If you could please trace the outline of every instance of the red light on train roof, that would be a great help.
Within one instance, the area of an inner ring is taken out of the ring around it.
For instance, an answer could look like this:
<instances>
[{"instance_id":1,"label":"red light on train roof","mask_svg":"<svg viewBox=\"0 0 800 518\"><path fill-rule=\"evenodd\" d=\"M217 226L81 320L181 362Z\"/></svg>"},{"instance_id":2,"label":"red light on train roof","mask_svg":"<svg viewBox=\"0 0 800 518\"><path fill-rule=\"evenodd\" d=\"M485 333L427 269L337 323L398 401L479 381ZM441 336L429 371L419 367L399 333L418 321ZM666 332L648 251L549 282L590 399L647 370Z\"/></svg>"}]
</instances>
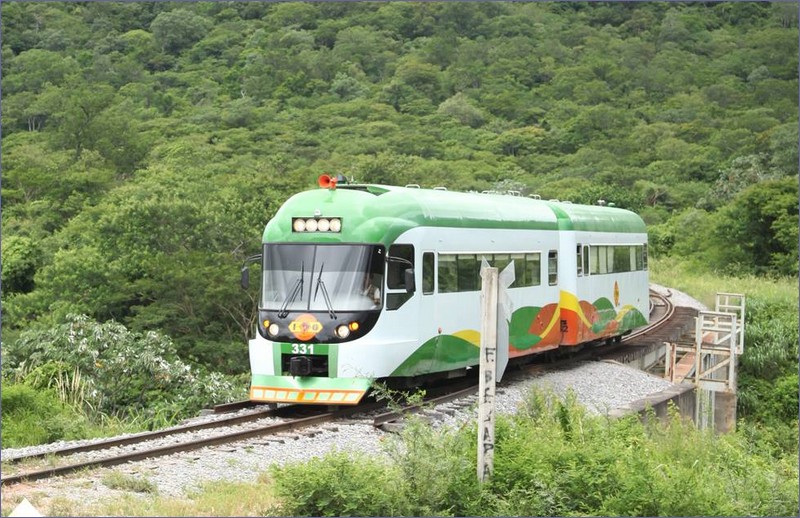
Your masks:
<instances>
[{"instance_id":1,"label":"red light on train roof","mask_svg":"<svg viewBox=\"0 0 800 518\"><path fill-rule=\"evenodd\" d=\"M337 178L331 176L326 174L322 174L318 179L318 183L321 188L335 189L337 182Z\"/></svg>"}]
</instances>

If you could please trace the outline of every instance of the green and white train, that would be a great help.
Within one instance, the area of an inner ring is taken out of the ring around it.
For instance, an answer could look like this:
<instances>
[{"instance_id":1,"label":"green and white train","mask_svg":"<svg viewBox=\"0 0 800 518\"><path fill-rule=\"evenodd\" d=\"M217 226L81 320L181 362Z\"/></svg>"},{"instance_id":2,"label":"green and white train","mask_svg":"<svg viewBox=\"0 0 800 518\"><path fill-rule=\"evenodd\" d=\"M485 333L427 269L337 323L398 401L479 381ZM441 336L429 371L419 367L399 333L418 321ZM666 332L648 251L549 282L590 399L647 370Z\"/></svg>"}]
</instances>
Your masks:
<instances>
[{"instance_id":1,"label":"green and white train","mask_svg":"<svg viewBox=\"0 0 800 518\"><path fill-rule=\"evenodd\" d=\"M458 376L478 363L480 336L480 267L482 258L501 270L513 260L516 278L508 291L514 309L509 325L509 358L514 358L560 348L576 348L585 343L613 340L648 321L647 233L642 219L630 211L604 206L591 206L505 195L454 192L438 189L339 183L323 175L319 189L299 193L288 199L266 226L263 236L261 294L258 312L258 334L248 343L252 376L250 400L264 402L338 405L359 403L375 378L412 386L430 378Z\"/></svg>"}]
</instances>

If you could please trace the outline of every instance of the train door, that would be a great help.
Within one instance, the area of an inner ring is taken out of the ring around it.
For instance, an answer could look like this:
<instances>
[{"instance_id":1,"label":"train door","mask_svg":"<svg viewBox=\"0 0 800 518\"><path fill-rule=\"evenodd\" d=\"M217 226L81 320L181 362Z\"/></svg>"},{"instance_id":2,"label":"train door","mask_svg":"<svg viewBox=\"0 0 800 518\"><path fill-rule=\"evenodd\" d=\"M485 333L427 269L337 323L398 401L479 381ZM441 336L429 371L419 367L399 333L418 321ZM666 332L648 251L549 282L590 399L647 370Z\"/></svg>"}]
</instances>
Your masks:
<instances>
[{"instance_id":1,"label":"train door","mask_svg":"<svg viewBox=\"0 0 800 518\"><path fill-rule=\"evenodd\" d=\"M436 328L437 312L442 311L442 308L437 306L436 299L436 253L432 250L423 250L421 257L421 283L418 290L420 297L418 324L419 338L421 343L433 337L437 332Z\"/></svg>"}]
</instances>

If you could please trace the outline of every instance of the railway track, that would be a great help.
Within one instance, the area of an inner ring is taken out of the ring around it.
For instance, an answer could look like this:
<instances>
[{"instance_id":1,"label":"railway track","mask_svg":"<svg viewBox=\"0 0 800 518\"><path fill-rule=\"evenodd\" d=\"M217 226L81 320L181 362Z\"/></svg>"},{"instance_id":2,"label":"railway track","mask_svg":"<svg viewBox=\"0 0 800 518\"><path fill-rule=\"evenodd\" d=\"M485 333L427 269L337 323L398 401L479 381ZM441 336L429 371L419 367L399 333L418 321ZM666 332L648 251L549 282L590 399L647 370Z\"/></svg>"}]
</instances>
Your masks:
<instances>
[{"instance_id":1,"label":"railway track","mask_svg":"<svg viewBox=\"0 0 800 518\"><path fill-rule=\"evenodd\" d=\"M179 440L175 444L141 449L137 449L106 457L70 463L55 467L50 467L1 477L0 483L4 486L26 481L30 481L48 478L90 468L113 466L129 462L158 457L259 437L274 435L320 425L361 412L366 412L385 407L382 403L370 402L364 405L332 411L320 411L311 416L283 418L281 422L254 426L241 430L224 432L210 437L192 440L183 440L179 435L212 428L224 428L271 417L274 418L292 411L287 407L193 425L180 426L154 432L146 432L132 436L38 454L17 457L12 459L4 459L4 463L19 463L41 459L49 459L55 456L64 457L82 453L138 444L146 445L147 442L174 436Z\"/></svg>"},{"instance_id":2,"label":"railway track","mask_svg":"<svg viewBox=\"0 0 800 518\"><path fill-rule=\"evenodd\" d=\"M220 418L207 422L180 426L87 444L43 453L3 459L5 472L12 466L40 461L53 463L53 458L75 456L85 453L116 448L128 448L125 452L105 457L78 461L2 476L0 483L4 486L62 475L81 470L116 465L260 437L269 436L321 425L339 419L384 408L385 403L371 401L363 405L330 411L316 411L317 407L298 405L258 410L247 414ZM687 308L677 308L665 297L653 292L651 296L651 325L625 337L620 342L601 348L607 354L633 343L652 342L671 329L670 323ZM425 411L433 406L469 396L477 392L477 382L465 384L463 380L457 384L428 391L433 396L420 405L414 405L380 414L371 423L386 430L391 429L391 423L410 413ZM598 348L588 348L566 359L548 364L548 368L558 368L558 364L568 364L576 361L596 359ZM249 425L240 430L224 432L200 439L190 438L196 431ZM214 407L213 413L222 413L253 406L250 402L241 401ZM165 446L148 447L146 443L175 436L175 443ZM530 364L521 368L526 372L544 370L542 364ZM291 417L291 413L314 411L310 416ZM262 419L281 419L279 423L257 424Z\"/></svg>"},{"instance_id":3,"label":"railway track","mask_svg":"<svg viewBox=\"0 0 800 518\"><path fill-rule=\"evenodd\" d=\"M264 437L316 427L358 414L371 412L387 408L385 403L371 400L353 407L345 407L331 411L323 411L324 407L312 407L305 405L291 405L273 409L260 410L249 414L220 418L209 422L179 426L152 432L148 432L40 453L3 459L5 472L10 466L39 461L51 462L57 457L68 457L86 453L127 447L125 452L104 457L72 462L57 466L31 470L9 475L3 474L0 484L4 486L53 477L87 469L113 466L135 461L159 457L260 437ZM218 428L222 430L234 426L256 423L264 419L281 419L281 422L249 426L244 430L229 431L199 439L193 439L189 436L194 432ZM215 406L214 412L223 412L250 406L243 402ZM174 436L176 443L165 446L148 447L146 443ZM440 393L450 394L454 389L449 386L432 388L432 401L436 401ZM299 416L295 415L309 412L313 415ZM464 388L462 382L455 387Z\"/></svg>"},{"instance_id":4,"label":"railway track","mask_svg":"<svg viewBox=\"0 0 800 518\"><path fill-rule=\"evenodd\" d=\"M8 458L3 459L3 462L12 464L50 457L65 456L140 443L179 434L220 427L231 426L266 418L277 416L277 412L273 410L266 410L250 414L220 419L208 422L189 425L185 425L149 432L144 432L123 437L113 438L106 440L87 444L64 448L52 451Z\"/></svg>"}]
</instances>

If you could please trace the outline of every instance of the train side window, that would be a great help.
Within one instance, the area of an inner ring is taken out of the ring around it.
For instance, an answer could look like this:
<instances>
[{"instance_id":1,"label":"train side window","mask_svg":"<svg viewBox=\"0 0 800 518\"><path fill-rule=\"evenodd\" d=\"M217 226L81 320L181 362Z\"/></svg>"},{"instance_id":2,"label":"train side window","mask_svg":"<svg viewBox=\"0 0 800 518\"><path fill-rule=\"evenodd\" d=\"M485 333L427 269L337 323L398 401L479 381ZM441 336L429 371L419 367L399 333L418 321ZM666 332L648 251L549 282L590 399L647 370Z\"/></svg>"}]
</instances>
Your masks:
<instances>
[{"instance_id":1,"label":"train side window","mask_svg":"<svg viewBox=\"0 0 800 518\"><path fill-rule=\"evenodd\" d=\"M599 247L593 245L589 247L590 253L590 274L600 274Z\"/></svg>"},{"instance_id":2,"label":"train side window","mask_svg":"<svg viewBox=\"0 0 800 518\"><path fill-rule=\"evenodd\" d=\"M451 293L457 291L457 275L456 256L451 254L440 254L438 264L438 289L439 293Z\"/></svg>"},{"instance_id":3,"label":"train side window","mask_svg":"<svg viewBox=\"0 0 800 518\"><path fill-rule=\"evenodd\" d=\"M431 252L424 252L422 259L422 290L424 295L434 294L434 281L435 269L434 254Z\"/></svg>"},{"instance_id":4,"label":"train side window","mask_svg":"<svg viewBox=\"0 0 800 518\"><path fill-rule=\"evenodd\" d=\"M541 262L539 253L525 254L526 286L539 286L541 283Z\"/></svg>"},{"instance_id":5,"label":"train side window","mask_svg":"<svg viewBox=\"0 0 800 518\"><path fill-rule=\"evenodd\" d=\"M643 262L644 270L648 270L648 254L647 249L648 251L648 245L645 243L643 246Z\"/></svg>"},{"instance_id":6,"label":"train side window","mask_svg":"<svg viewBox=\"0 0 800 518\"><path fill-rule=\"evenodd\" d=\"M589 263L589 246L584 244L583 249L583 255L582 260L583 266L582 266L584 274L584 275L588 275L590 274Z\"/></svg>"},{"instance_id":7,"label":"train side window","mask_svg":"<svg viewBox=\"0 0 800 518\"><path fill-rule=\"evenodd\" d=\"M549 285L553 286L557 284L558 280L558 270L557 251L551 250L548 254L548 273Z\"/></svg>"},{"instance_id":8,"label":"train side window","mask_svg":"<svg viewBox=\"0 0 800 518\"><path fill-rule=\"evenodd\" d=\"M641 271L644 270L643 255L643 247L640 245L635 247L636 253L636 257L635 262L637 271Z\"/></svg>"},{"instance_id":9,"label":"train side window","mask_svg":"<svg viewBox=\"0 0 800 518\"><path fill-rule=\"evenodd\" d=\"M510 287L521 287L528 286L527 280L525 274L524 254L510 254L510 260L514 262L515 277L515 281Z\"/></svg>"},{"instance_id":10,"label":"train side window","mask_svg":"<svg viewBox=\"0 0 800 518\"><path fill-rule=\"evenodd\" d=\"M495 254L491 261L492 265L501 273L503 272L511 261L511 259L508 254ZM509 288L515 288L520 285L515 278L514 281ZM516 270L514 270L514 274L516 277Z\"/></svg>"},{"instance_id":11,"label":"train side window","mask_svg":"<svg viewBox=\"0 0 800 518\"><path fill-rule=\"evenodd\" d=\"M583 276L582 253L582 248L581 244L578 244L576 248L576 258L577 272L577 276Z\"/></svg>"},{"instance_id":12,"label":"train side window","mask_svg":"<svg viewBox=\"0 0 800 518\"><path fill-rule=\"evenodd\" d=\"M387 272L387 287L390 289L405 289L405 270L409 268L414 268L414 249L413 245L405 244L394 244L389 249L389 258Z\"/></svg>"},{"instance_id":13,"label":"train side window","mask_svg":"<svg viewBox=\"0 0 800 518\"><path fill-rule=\"evenodd\" d=\"M461 292L466 291L474 291L478 290L479 269L477 267L476 255L459 254L457 257L457 291Z\"/></svg>"},{"instance_id":14,"label":"train side window","mask_svg":"<svg viewBox=\"0 0 800 518\"><path fill-rule=\"evenodd\" d=\"M627 246L614 246L610 247L613 251L612 255L613 259L613 271L617 273L630 272L630 254Z\"/></svg>"}]
</instances>

